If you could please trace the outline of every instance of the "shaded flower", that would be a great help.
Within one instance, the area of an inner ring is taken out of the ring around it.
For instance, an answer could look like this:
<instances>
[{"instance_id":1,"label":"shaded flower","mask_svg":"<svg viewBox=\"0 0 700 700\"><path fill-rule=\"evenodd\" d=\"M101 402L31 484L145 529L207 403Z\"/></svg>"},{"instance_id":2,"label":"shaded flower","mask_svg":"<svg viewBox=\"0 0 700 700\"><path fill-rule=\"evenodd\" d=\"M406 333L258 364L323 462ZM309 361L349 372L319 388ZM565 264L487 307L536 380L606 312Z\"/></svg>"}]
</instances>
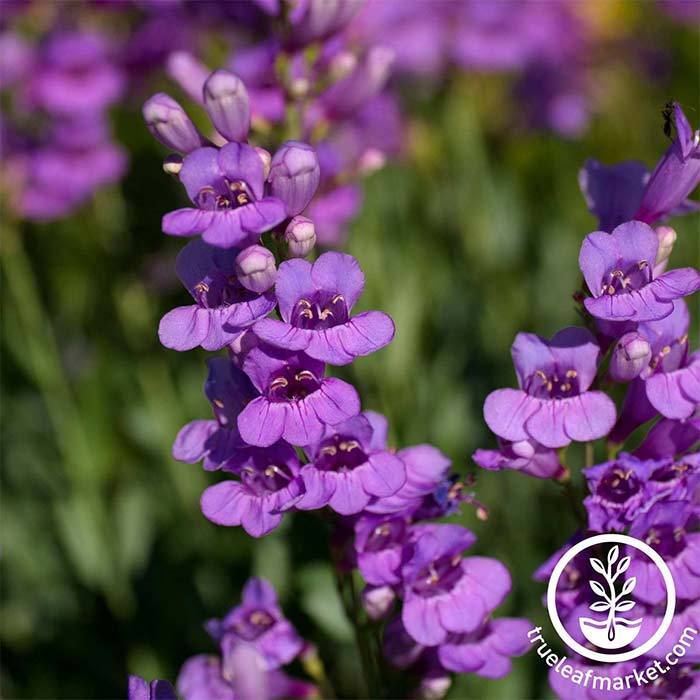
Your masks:
<instances>
[{"instance_id":1,"label":"shaded flower","mask_svg":"<svg viewBox=\"0 0 700 700\"><path fill-rule=\"evenodd\" d=\"M301 259L285 261L279 267L275 290L282 320L264 319L256 324L255 333L267 343L290 350L302 350L311 357L331 364L342 365L375 351L389 343L394 336L394 325L389 316L379 311L367 311L353 317L349 315L364 287L364 276L356 259L349 255L329 251L320 256L313 264Z\"/></svg>"},{"instance_id":2,"label":"shaded flower","mask_svg":"<svg viewBox=\"0 0 700 700\"><path fill-rule=\"evenodd\" d=\"M200 239L188 243L179 253L176 260L176 270L179 278L195 300L196 304L174 308L161 319L158 332L161 343L168 348L183 351L199 346L211 351L219 350L229 344L246 328L269 313L276 306L272 292L261 294L251 291L243 286L236 275L237 250L223 250L207 244Z\"/></svg>"},{"instance_id":3,"label":"shaded flower","mask_svg":"<svg viewBox=\"0 0 700 700\"><path fill-rule=\"evenodd\" d=\"M400 582L400 569L404 561L405 548L409 541L410 532L408 518L404 515L398 514L394 516L363 515L355 523L355 535L354 544L357 554L357 565L365 580L374 586L395 585Z\"/></svg>"},{"instance_id":4,"label":"shaded flower","mask_svg":"<svg viewBox=\"0 0 700 700\"><path fill-rule=\"evenodd\" d=\"M168 681L162 680L154 680L149 683L139 676L130 675L128 682L128 700L177 700L173 686Z\"/></svg>"},{"instance_id":5,"label":"shaded flower","mask_svg":"<svg viewBox=\"0 0 700 700\"><path fill-rule=\"evenodd\" d=\"M231 455L225 466L226 472L232 472L238 476L238 480L230 479L209 487L202 493L201 506L203 514L214 523L227 526L240 526L253 537L260 537L274 530L281 521L283 513L293 507L303 494L303 482L299 477L300 465L295 449L284 443L278 443L267 448L240 448Z\"/></svg>"},{"instance_id":6,"label":"shaded flower","mask_svg":"<svg viewBox=\"0 0 700 700\"><path fill-rule=\"evenodd\" d=\"M290 662L299 655L303 647L303 641L278 605L277 595L273 587L266 580L258 578L250 578L243 589L241 603L230 611L223 619L213 619L208 621L205 626L210 635L217 641L249 644L261 654L268 669L277 668Z\"/></svg>"},{"instance_id":7,"label":"shaded flower","mask_svg":"<svg viewBox=\"0 0 700 700\"><path fill-rule=\"evenodd\" d=\"M444 643L450 633L460 634L473 632L479 628L485 619L503 600L510 589L510 577L504 566L496 560L483 557L462 558L461 552L472 544L475 539L472 533L458 525L422 525L417 531L413 555L401 569L403 602L402 622L411 637L421 644L431 646Z\"/></svg>"},{"instance_id":8,"label":"shaded flower","mask_svg":"<svg viewBox=\"0 0 700 700\"><path fill-rule=\"evenodd\" d=\"M512 353L520 389L501 389L493 392L487 397L484 407L484 416L489 428L498 436L513 443L532 439L545 447L556 448L568 445L572 440L584 442L599 438L608 433L615 421L615 404L601 391L588 391L595 377L600 351L590 332L582 328L571 327L558 332L549 342L534 334L519 333L512 347Z\"/></svg>"},{"instance_id":9,"label":"shaded flower","mask_svg":"<svg viewBox=\"0 0 700 700\"><path fill-rule=\"evenodd\" d=\"M346 515L357 513L366 508L370 502L394 495L406 480L406 471L402 459L376 444L373 434L373 426L366 414L361 414L341 423L326 427L322 438L305 448L310 461L301 471L306 493L298 505L299 509L315 509L327 505L336 512Z\"/></svg>"},{"instance_id":10,"label":"shaded flower","mask_svg":"<svg viewBox=\"0 0 700 700\"><path fill-rule=\"evenodd\" d=\"M221 469L234 456L236 449L244 446L238 431L236 418L248 400L254 396L254 391L247 376L227 358L218 357L207 360L209 373L204 386L205 394L211 403L215 418L211 420L195 420L187 424L179 431L172 448L173 458L188 463L203 461L203 468L210 471Z\"/></svg>"},{"instance_id":11,"label":"shaded flower","mask_svg":"<svg viewBox=\"0 0 700 700\"><path fill-rule=\"evenodd\" d=\"M229 248L257 242L262 233L271 229L285 219L284 204L277 197L265 196L264 185L264 163L254 148L245 144L232 142L219 149L206 147L195 150L185 157L179 177L196 208L182 208L163 216L162 228L165 233L177 236L189 236L201 234L204 241L221 248Z\"/></svg>"},{"instance_id":12,"label":"shaded flower","mask_svg":"<svg viewBox=\"0 0 700 700\"><path fill-rule=\"evenodd\" d=\"M526 440L515 442L499 439L499 450L493 450L477 449L472 456L475 463L482 468L493 471L508 469L522 472L538 478L551 478L558 479L564 476L566 472L559 459L557 452L551 448L546 448L532 440Z\"/></svg>"},{"instance_id":13,"label":"shaded flower","mask_svg":"<svg viewBox=\"0 0 700 700\"><path fill-rule=\"evenodd\" d=\"M356 390L346 382L333 377L324 377L324 364L302 353L259 346L250 350L243 363L243 369L261 394L249 403L238 416L238 426L245 443L263 447L269 446L281 438L293 445L305 446L321 441L326 425L335 425L358 414L360 409L360 402Z\"/></svg>"},{"instance_id":14,"label":"shaded flower","mask_svg":"<svg viewBox=\"0 0 700 700\"><path fill-rule=\"evenodd\" d=\"M654 277L653 272L657 257L659 242L655 232L647 225L638 221L631 221L616 227L611 234L603 232L595 232L587 236L582 245L578 262L592 296L584 300L585 308L595 317L613 321L651 321L663 318L672 312L674 300L693 293L700 288L700 274L694 268L679 268Z\"/></svg>"}]
</instances>

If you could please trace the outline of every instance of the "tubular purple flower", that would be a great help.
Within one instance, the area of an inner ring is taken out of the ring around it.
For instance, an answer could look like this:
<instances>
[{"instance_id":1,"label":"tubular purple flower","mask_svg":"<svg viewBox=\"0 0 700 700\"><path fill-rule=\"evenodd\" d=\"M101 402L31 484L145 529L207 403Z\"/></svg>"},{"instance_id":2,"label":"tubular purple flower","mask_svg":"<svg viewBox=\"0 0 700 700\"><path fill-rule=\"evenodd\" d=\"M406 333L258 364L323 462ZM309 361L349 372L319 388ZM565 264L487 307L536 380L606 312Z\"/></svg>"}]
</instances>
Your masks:
<instances>
[{"instance_id":1,"label":"tubular purple flower","mask_svg":"<svg viewBox=\"0 0 700 700\"><path fill-rule=\"evenodd\" d=\"M315 149L307 144L294 141L286 141L273 156L268 178L273 196L283 201L287 215L291 217L301 213L310 202L318 187L320 179L320 169L317 155Z\"/></svg>"},{"instance_id":2,"label":"tubular purple flower","mask_svg":"<svg viewBox=\"0 0 700 700\"><path fill-rule=\"evenodd\" d=\"M336 425L358 414L360 409L360 401L356 391L350 384L336 378L324 376L324 364L301 353L285 351L267 346L258 346L250 350L243 361L243 369L261 394L247 405L238 416L238 427L243 440L250 445L265 447L271 445L282 438L293 445L302 446L313 444L321 440L326 425Z\"/></svg>"},{"instance_id":3,"label":"tubular purple flower","mask_svg":"<svg viewBox=\"0 0 700 700\"><path fill-rule=\"evenodd\" d=\"M213 72L207 79L203 87L203 96L206 109L213 124L220 134L230 141L246 141L250 127L250 104L246 87L241 79L229 71L220 69Z\"/></svg>"},{"instance_id":4,"label":"tubular purple flower","mask_svg":"<svg viewBox=\"0 0 700 700\"><path fill-rule=\"evenodd\" d=\"M290 13L290 20L292 24L292 31L289 38L290 45L294 47L300 47L317 40L324 39L342 30L353 18L361 7L363 3L346 0L302 0L294 5Z\"/></svg>"},{"instance_id":5,"label":"tubular purple flower","mask_svg":"<svg viewBox=\"0 0 700 700\"><path fill-rule=\"evenodd\" d=\"M625 334L617 341L610 360L609 373L614 381L627 382L638 376L648 366L652 356L651 345L637 330Z\"/></svg>"},{"instance_id":6,"label":"tubular purple flower","mask_svg":"<svg viewBox=\"0 0 700 700\"><path fill-rule=\"evenodd\" d=\"M275 306L273 293L258 294L243 286L234 273L237 251L220 249L197 240L188 243L179 253L176 260L176 270L179 278L193 297L195 304L177 307L166 314L160 321L158 332L161 343L166 347L180 351L189 350L199 346L207 350L216 351L228 345L248 327L269 313Z\"/></svg>"},{"instance_id":7,"label":"tubular purple flower","mask_svg":"<svg viewBox=\"0 0 700 700\"><path fill-rule=\"evenodd\" d=\"M600 351L591 333L583 328L569 327L556 334L549 342L533 334L519 332L512 347L512 354L520 388L495 390L487 398L484 405L484 417L490 429L502 439L517 443L530 439L548 448L564 447L572 441L586 442L607 435L615 422L615 403L601 391L588 391L596 375Z\"/></svg>"},{"instance_id":8,"label":"tubular purple flower","mask_svg":"<svg viewBox=\"0 0 700 700\"><path fill-rule=\"evenodd\" d=\"M349 364L357 357L367 355L387 345L394 337L394 324L389 316L380 311L367 311L353 317L349 314L364 288L364 275L356 259L350 255L330 251L320 256L313 264L301 259L287 260L280 265L275 290L282 320L264 319L255 326L255 333L269 344L289 350L302 350L311 357L335 365Z\"/></svg>"},{"instance_id":9,"label":"tubular purple flower","mask_svg":"<svg viewBox=\"0 0 700 700\"><path fill-rule=\"evenodd\" d=\"M651 227L639 221L631 221L616 227L611 234L600 232L591 233L585 239L580 250L579 264L592 296L583 300L586 310L597 318L612 321L651 321L664 318L672 312L674 300L695 293L700 287L700 273L693 268L679 268L654 277L659 244L659 239Z\"/></svg>"},{"instance_id":10,"label":"tubular purple flower","mask_svg":"<svg viewBox=\"0 0 700 700\"><path fill-rule=\"evenodd\" d=\"M149 683L142 678L134 675L130 675L128 681L128 696L127 700L178 700L174 688L168 681L162 680L154 680Z\"/></svg>"},{"instance_id":11,"label":"tubular purple flower","mask_svg":"<svg viewBox=\"0 0 700 700\"><path fill-rule=\"evenodd\" d=\"M292 218L287 227L284 236L290 256L297 258L304 258L312 251L316 243L316 234L314 224L312 220L302 216L297 216Z\"/></svg>"},{"instance_id":12,"label":"tubular purple flower","mask_svg":"<svg viewBox=\"0 0 700 700\"><path fill-rule=\"evenodd\" d=\"M532 440L527 440L515 442L499 439L499 450L493 450L477 449L472 456L473 461L479 466L490 471L500 471L504 469L519 471L534 477L547 479L549 478L560 479L567 473L562 465L556 450L546 448Z\"/></svg>"},{"instance_id":13,"label":"tubular purple flower","mask_svg":"<svg viewBox=\"0 0 700 700\"><path fill-rule=\"evenodd\" d=\"M650 224L666 217L685 204L688 196L700 182L700 131L693 131L680 106L676 103L674 107L674 114L677 136L657 165L646 185L639 208L633 218Z\"/></svg>"},{"instance_id":14,"label":"tubular purple flower","mask_svg":"<svg viewBox=\"0 0 700 700\"><path fill-rule=\"evenodd\" d=\"M208 143L198 131L179 103L165 93L158 93L147 100L142 108L143 116L152 135L169 149L180 153L187 154Z\"/></svg>"},{"instance_id":15,"label":"tubular purple flower","mask_svg":"<svg viewBox=\"0 0 700 700\"><path fill-rule=\"evenodd\" d=\"M263 293L274 285L277 274L274 254L268 249L259 245L254 245L246 248L237 255L235 260L236 274L241 285L252 292Z\"/></svg>"},{"instance_id":16,"label":"tubular purple flower","mask_svg":"<svg viewBox=\"0 0 700 700\"><path fill-rule=\"evenodd\" d=\"M166 62L166 71L171 78L180 85L183 90L191 99L200 104L204 102L203 93L203 87L210 73L209 69L200 62L195 56L188 52L184 51L177 51L170 54Z\"/></svg>"}]
</instances>

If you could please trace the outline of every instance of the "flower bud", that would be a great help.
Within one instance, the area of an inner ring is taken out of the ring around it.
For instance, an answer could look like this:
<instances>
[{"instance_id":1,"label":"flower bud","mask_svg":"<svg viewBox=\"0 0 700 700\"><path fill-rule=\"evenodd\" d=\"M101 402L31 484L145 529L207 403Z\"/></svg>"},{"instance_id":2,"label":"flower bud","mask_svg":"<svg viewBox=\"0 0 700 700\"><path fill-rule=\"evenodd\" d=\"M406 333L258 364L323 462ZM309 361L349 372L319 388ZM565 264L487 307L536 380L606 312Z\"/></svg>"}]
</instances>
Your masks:
<instances>
[{"instance_id":1,"label":"flower bud","mask_svg":"<svg viewBox=\"0 0 700 700\"><path fill-rule=\"evenodd\" d=\"M252 245L240 252L236 258L235 264L236 274L241 285L252 292L263 293L274 285L277 273L274 255L265 247L258 245Z\"/></svg>"},{"instance_id":2,"label":"flower bud","mask_svg":"<svg viewBox=\"0 0 700 700\"><path fill-rule=\"evenodd\" d=\"M166 72L183 90L191 99L200 104L203 104L203 86L210 73L209 69L204 65L192 54L186 51L177 51L170 54L166 62Z\"/></svg>"},{"instance_id":3,"label":"flower bud","mask_svg":"<svg viewBox=\"0 0 700 700\"><path fill-rule=\"evenodd\" d=\"M143 116L152 135L171 150L186 154L198 148L206 143L182 107L172 98L164 93L158 93L146 101L143 107Z\"/></svg>"},{"instance_id":4,"label":"flower bud","mask_svg":"<svg viewBox=\"0 0 700 700\"><path fill-rule=\"evenodd\" d=\"M265 180L269 175L271 163L272 156L268 151L261 147L254 147L257 153L263 163L263 176Z\"/></svg>"},{"instance_id":5,"label":"flower bud","mask_svg":"<svg viewBox=\"0 0 700 700\"><path fill-rule=\"evenodd\" d=\"M281 146L272 159L269 178L272 194L283 201L288 216L294 216L302 212L311 200L318 186L320 178L320 168L316 151L308 144L292 141L288 141Z\"/></svg>"},{"instance_id":6,"label":"flower bud","mask_svg":"<svg viewBox=\"0 0 700 700\"><path fill-rule=\"evenodd\" d=\"M229 71L221 69L213 72L204 83L203 94L206 109L212 122L221 135L231 141L243 141L247 138L250 127L250 104L246 87L241 79Z\"/></svg>"},{"instance_id":7,"label":"flower bud","mask_svg":"<svg viewBox=\"0 0 700 700\"><path fill-rule=\"evenodd\" d=\"M613 351L609 368L610 375L615 381L622 382L630 381L639 375L649 364L652 355L650 343L636 331L632 331L623 335L617 342Z\"/></svg>"},{"instance_id":8,"label":"flower bud","mask_svg":"<svg viewBox=\"0 0 700 700\"><path fill-rule=\"evenodd\" d=\"M286 229L284 238L287 243L289 253L291 257L304 258L311 252L315 245L316 239L315 227L313 221L303 216L296 216L290 222Z\"/></svg>"},{"instance_id":9,"label":"flower bud","mask_svg":"<svg viewBox=\"0 0 700 700\"><path fill-rule=\"evenodd\" d=\"M421 679L416 695L421 700L441 700L445 697L451 686L452 680L448 673L441 674L436 672L428 675Z\"/></svg>"},{"instance_id":10,"label":"flower bud","mask_svg":"<svg viewBox=\"0 0 700 700\"><path fill-rule=\"evenodd\" d=\"M179 175L183 165L183 158L178 154L171 154L165 158L163 162L163 170L168 174L176 176Z\"/></svg>"},{"instance_id":11,"label":"flower bud","mask_svg":"<svg viewBox=\"0 0 700 700\"><path fill-rule=\"evenodd\" d=\"M664 272L677 238L675 230L669 226L663 225L657 227L655 230L658 238L659 244L654 270L654 277Z\"/></svg>"},{"instance_id":12,"label":"flower bud","mask_svg":"<svg viewBox=\"0 0 700 700\"><path fill-rule=\"evenodd\" d=\"M362 600L363 606L369 618L376 621L384 618L392 608L396 596L393 590L390 586L378 586L378 587L367 585L363 591L362 596Z\"/></svg>"}]
</instances>

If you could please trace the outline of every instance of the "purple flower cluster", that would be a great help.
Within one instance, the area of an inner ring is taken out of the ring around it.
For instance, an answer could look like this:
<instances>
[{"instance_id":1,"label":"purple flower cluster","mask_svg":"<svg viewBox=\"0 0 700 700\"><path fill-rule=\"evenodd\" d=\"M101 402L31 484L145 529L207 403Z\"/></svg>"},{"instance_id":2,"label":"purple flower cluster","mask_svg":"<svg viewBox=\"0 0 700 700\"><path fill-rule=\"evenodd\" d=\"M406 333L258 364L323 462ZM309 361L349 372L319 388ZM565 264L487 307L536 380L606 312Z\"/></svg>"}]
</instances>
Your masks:
<instances>
[{"instance_id":1,"label":"purple flower cluster","mask_svg":"<svg viewBox=\"0 0 700 700\"><path fill-rule=\"evenodd\" d=\"M0 37L0 51L3 55L0 71L0 90L7 91L11 98L11 109L2 117L2 184L7 190L11 206L19 216L36 220L49 220L63 217L88 200L97 189L120 179L126 168L126 157L123 149L112 142L106 111L122 97L124 90L124 75L112 59L112 48L103 36L95 32L56 30L47 35L38 47L8 29Z\"/></svg>"},{"instance_id":2,"label":"purple flower cluster","mask_svg":"<svg viewBox=\"0 0 700 700\"><path fill-rule=\"evenodd\" d=\"M256 90L231 71L220 69L203 78L191 61L179 71L179 79L201 87L201 101L216 131L203 136L178 103L162 92L147 100L142 111L150 132L173 152L163 167L183 184L192 205L164 215L162 230L169 235L196 237L182 248L176 260L177 274L195 302L172 310L162 318L158 333L164 346L181 351L200 347L226 353L208 360L209 373L204 389L213 411L212 419L192 421L181 429L173 446L173 457L226 475L201 494L203 515L218 525L240 526L253 537L262 537L277 528L286 512L317 510L332 524L341 577L358 568L367 584L361 596L367 618L387 621L386 656L399 667L410 666L424 684L438 682L447 690L452 672L472 672L495 678L509 673L511 657L525 652L524 620L492 618L510 589L510 576L500 561L480 556L462 557L476 537L462 526L426 522L456 512L462 503L474 503L482 516L486 510L449 474L450 460L429 444L394 450L388 445L388 423L379 413L361 410L360 395L352 385L330 374L329 367L347 365L386 346L394 338L394 322L382 311L353 312L366 282L357 259L341 252L324 252L312 262L303 259L314 250L316 212L310 204L323 181L325 147L289 140L272 153L248 141L256 112ZM277 607L273 590L254 579L245 588L242 605L206 627L221 645L221 658L196 657L185 664L177 688L186 699L232 697L238 683L265 684L271 697L293 693L278 667L299 655L303 643ZM309 104L310 114L322 108L324 116L353 114L365 100L363 83L377 66L358 67ZM330 15L313 18L315 3L310 3L307 31L326 33ZM410 660L406 662L391 649L410 639Z\"/></svg>"},{"instance_id":3,"label":"purple flower cluster","mask_svg":"<svg viewBox=\"0 0 700 700\"><path fill-rule=\"evenodd\" d=\"M670 216L695 211L698 206L686 198L700 182L700 132L693 132L679 105L674 106L675 139L650 176L640 163L630 162L608 167L589 160L580 175L580 183L590 209L599 219L600 230L587 235L580 249L579 264L587 290L577 294L586 328L566 328L548 341L529 333L519 333L511 349L520 389L499 389L485 398L484 419L499 440L499 450L477 450L472 459L487 470L513 469L538 477L569 480L561 449L576 441L590 444L604 437L613 456L642 425L649 428L643 438L607 462L583 469L589 494L583 501L586 517L582 530L538 569L534 578L547 582L560 556L587 533L623 532L648 544L666 561L675 584L677 604L672 626L658 645L639 660L594 669L597 674L623 676L665 657L685 627L700 626L700 389L700 354L689 352L689 312L684 299L700 289L700 273L694 268L668 269L676 233L666 225L651 227ZM630 644L635 649L657 628L667 592L659 570L635 548L626 547L619 565L635 583L628 603L643 620L640 636ZM596 609L589 559L582 553L568 564L555 595L561 620L572 638L584 643L578 620ZM700 658L692 652L657 684L624 695L630 698L691 698L700 690L700 674L692 667ZM560 698L617 698L615 690L591 693L552 670L549 683ZM584 674L591 663L574 653L571 663ZM611 397L625 392L619 414ZM600 361L605 350L608 362Z\"/></svg>"}]
</instances>

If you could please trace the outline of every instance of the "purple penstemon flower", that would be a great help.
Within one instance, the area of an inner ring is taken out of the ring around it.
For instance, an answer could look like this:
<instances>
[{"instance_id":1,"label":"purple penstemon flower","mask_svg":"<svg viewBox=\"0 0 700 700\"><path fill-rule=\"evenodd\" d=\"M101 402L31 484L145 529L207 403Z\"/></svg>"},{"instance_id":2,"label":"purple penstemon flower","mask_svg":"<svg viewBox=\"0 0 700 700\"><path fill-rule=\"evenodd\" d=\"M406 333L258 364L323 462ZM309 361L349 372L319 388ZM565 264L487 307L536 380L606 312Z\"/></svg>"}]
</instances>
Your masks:
<instances>
[{"instance_id":1,"label":"purple penstemon flower","mask_svg":"<svg viewBox=\"0 0 700 700\"><path fill-rule=\"evenodd\" d=\"M483 620L501 603L510 589L510 577L505 567L498 560L482 557L462 558L461 553L476 540L469 530L457 525L417 525L413 555L401 569L403 600L402 621L409 635L422 645L432 646L444 643L450 633L465 634L474 632L483 624Z\"/></svg>"},{"instance_id":2,"label":"purple penstemon flower","mask_svg":"<svg viewBox=\"0 0 700 700\"><path fill-rule=\"evenodd\" d=\"M358 414L360 410L360 401L356 391L351 385L337 378L324 376L324 364L300 352L292 352L265 346L259 346L250 350L243 361L243 369L261 395L251 401L238 416L238 427L243 440L250 445L267 447L282 438L293 445L302 446L312 444L321 440L326 425L335 425Z\"/></svg>"},{"instance_id":3,"label":"purple penstemon flower","mask_svg":"<svg viewBox=\"0 0 700 700\"><path fill-rule=\"evenodd\" d=\"M600 351L591 333L584 328L570 327L558 332L549 342L534 334L519 333L512 347L512 355L521 389L498 389L488 396L484 405L484 417L490 429L501 438L514 443L532 439L545 447L554 448L564 447L572 441L590 441L606 435L615 423L615 406L611 399L602 392L589 390L595 378Z\"/></svg>"},{"instance_id":4,"label":"purple penstemon flower","mask_svg":"<svg viewBox=\"0 0 700 700\"><path fill-rule=\"evenodd\" d=\"M639 208L633 218L649 223L652 223L672 214L679 208L694 210L698 208L697 203L685 201L688 196L700 182L700 130L693 131L680 105L675 103L673 109L676 137L671 145L662 157L646 183Z\"/></svg>"},{"instance_id":5,"label":"purple penstemon flower","mask_svg":"<svg viewBox=\"0 0 700 700\"><path fill-rule=\"evenodd\" d=\"M629 531L630 535L646 542L664 558L672 575L678 598L684 600L700 600L700 532L693 532L698 510L698 505L687 501L664 501L655 504L634 522ZM666 596L666 589L657 566L647 558L643 558L632 553L632 561L627 573L628 577L636 576L638 582L634 593L635 597L651 605L663 602Z\"/></svg>"},{"instance_id":6,"label":"purple penstemon flower","mask_svg":"<svg viewBox=\"0 0 700 700\"><path fill-rule=\"evenodd\" d=\"M205 626L210 635L217 641L222 642L228 639L237 643L246 643L252 645L264 658L268 669L279 668L295 659L303 648L303 641L292 625L285 617L278 603L275 590L266 580L258 578L250 578L243 589L241 603L230 611L223 619L213 619L208 621Z\"/></svg>"},{"instance_id":7,"label":"purple penstemon flower","mask_svg":"<svg viewBox=\"0 0 700 700\"><path fill-rule=\"evenodd\" d=\"M654 277L654 271L659 245L658 237L648 224L637 221L630 221L616 227L611 234L600 231L588 235L582 245L579 257L579 264L592 296L584 300L585 309L595 317L611 321L634 321L639 322L657 320L669 315L673 309L673 301L696 292L700 287L700 273L693 268L679 268Z\"/></svg>"},{"instance_id":8,"label":"purple penstemon flower","mask_svg":"<svg viewBox=\"0 0 700 700\"><path fill-rule=\"evenodd\" d=\"M247 144L232 142L219 149L208 147L199 148L185 156L179 177L196 208L183 208L167 214L163 217L162 226L164 233L177 236L191 236L201 234L204 241L220 248L240 247L257 241L262 233L273 228L285 219L285 208L282 201L272 196L266 196L264 182L264 163L257 151Z\"/></svg>"},{"instance_id":9,"label":"purple penstemon flower","mask_svg":"<svg viewBox=\"0 0 700 700\"><path fill-rule=\"evenodd\" d=\"M673 420L664 418L654 425L647 434L643 442L634 450L633 454L641 459L658 459L669 455L673 456L685 454L693 445L700 443L700 411L696 411L691 418L681 421Z\"/></svg>"},{"instance_id":10,"label":"purple penstemon flower","mask_svg":"<svg viewBox=\"0 0 700 700\"><path fill-rule=\"evenodd\" d=\"M355 524L355 533L354 544L357 555L357 565L365 580L373 586L396 585L400 583L400 572L410 535L409 520L403 513L389 516L362 515Z\"/></svg>"},{"instance_id":11,"label":"purple penstemon flower","mask_svg":"<svg viewBox=\"0 0 700 700\"><path fill-rule=\"evenodd\" d=\"M188 243L179 253L176 260L176 270L179 278L195 300L196 304L174 308L161 319L158 333L162 344L168 348L183 351L199 346L211 351L219 350L229 344L246 328L269 313L275 306L274 296L270 291L260 295L242 286L235 273L236 251L217 248L209 245L199 239Z\"/></svg>"},{"instance_id":12,"label":"purple penstemon flower","mask_svg":"<svg viewBox=\"0 0 700 700\"><path fill-rule=\"evenodd\" d=\"M326 425L322 438L305 448L310 461L301 471L306 493L297 506L301 509L315 509L326 505L342 515L348 515L360 512L372 502L395 494L406 481L406 469L401 459L377 444L373 438L373 426L366 414L361 414L334 426Z\"/></svg>"},{"instance_id":13,"label":"purple penstemon flower","mask_svg":"<svg viewBox=\"0 0 700 700\"><path fill-rule=\"evenodd\" d=\"M241 526L252 537L261 537L272 531L280 524L283 513L293 507L304 493L303 481L299 476L301 466L295 451L291 446L281 442L266 448L246 447L236 450L226 462L225 471L234 473L239 479L229 479L207 488L202 494L201 505L203 514L214 523L227 526Z\"/></svg>"},{"instance_id":14,"label":"purple penstemon flower","mask_svg":"<svg viewBox=\"0 0 700 700\"><path fill-rule=\"evenodd\" d=\"M170 682L163 680L154 680L149 683L140 676L130 675L128 681L128 695L127 700L177 700L175 691Z\"/></svg>"},{"instance_id":15,"label":"purple penstemon flower","mask_svg":"<svg viewBox=\"0 0 700 700\"><path fill-rule=\"evenodd\" d=\"M343 365L353 361L356 357L367 355L387 345L394 337L394 324L389 316L379 311L367 311L354 316L349 315L364 287L364 276L356 259L348 254L329 252L320 256L313 264L301 259L284 261L279 267L275 289L282 320L264 319L255 324L255 332L263 341L288 350L302 350L311 357L335 365Z\"/></svg>"},{"instance_id":16,"label":"purple penstemon flower","mask_svg":"<svg viewBox=\"0 0 700 700\"><path fill-rule=\"evenodd\" d=\"M173 457L180 461L191 463L202 461L204 469L210 471L221 469L244 444L239 434L236 419L245 404L255 396L254 390L247 376L226 357L217 357L207 360L209 373L204 386L205 393L211 404L215 418L208 420L195 420L187 424L179 431L172 448Z\"/></svg>"}]
</instances>

